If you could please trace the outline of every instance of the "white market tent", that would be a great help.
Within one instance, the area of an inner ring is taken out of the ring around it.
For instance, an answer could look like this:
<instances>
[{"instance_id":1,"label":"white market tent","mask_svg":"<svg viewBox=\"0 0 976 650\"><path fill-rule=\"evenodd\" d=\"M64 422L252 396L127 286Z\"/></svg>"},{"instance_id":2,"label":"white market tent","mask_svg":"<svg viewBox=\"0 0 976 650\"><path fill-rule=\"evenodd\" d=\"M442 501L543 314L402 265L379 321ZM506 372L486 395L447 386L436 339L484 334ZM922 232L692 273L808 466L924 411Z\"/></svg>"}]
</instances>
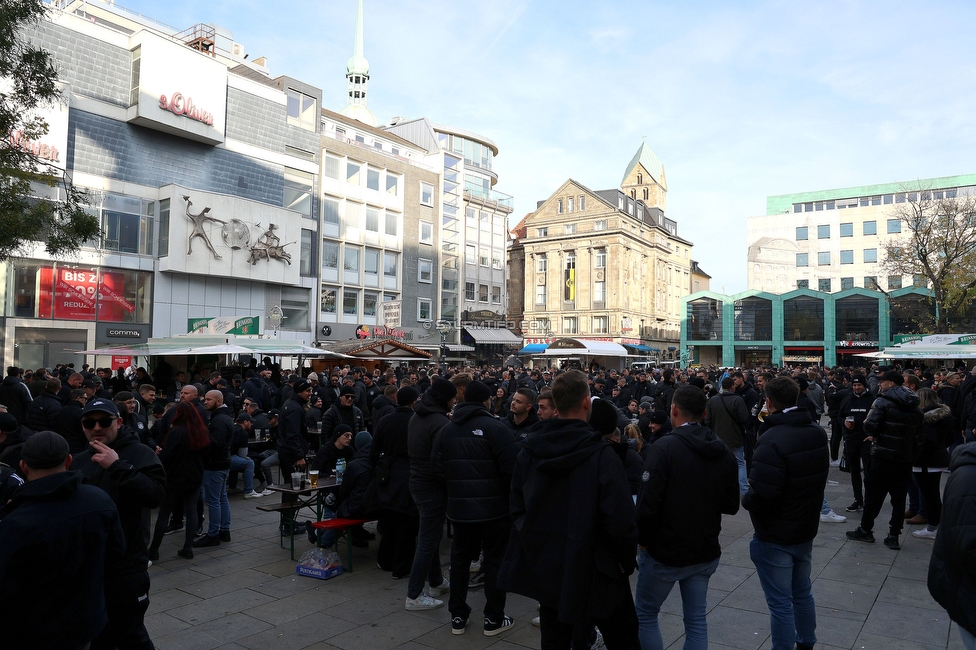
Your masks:
<instances>
[{"instance_id":1,"label":"white market tent","mask_svg":"<svg viewBox=\"0 0 976 650\"><path fill-rule=\"evenodd\" d=\"M305 345L300 342L274 339L265 339L224 335L208 335L188 334L171 337L150 339L147 343L82 350L77 354L95 355L146 356L223 354L227 355L248 354L259 357L268 356L289 356L322 357L341 359L353 358L347 355Z\"/></svg>"},{"instance_id":2,"label":"white market tent","mask_svg":"<svg viewBox=\"0 0 976 650\"><path fill-rule=\"evenodd\" d=\"M864 358L888 359L976 359L976 345L955 345L949 344L943 345L905 344L888 347L881 351L864 353L853 355Z\"/></svg>"}]
</instances>

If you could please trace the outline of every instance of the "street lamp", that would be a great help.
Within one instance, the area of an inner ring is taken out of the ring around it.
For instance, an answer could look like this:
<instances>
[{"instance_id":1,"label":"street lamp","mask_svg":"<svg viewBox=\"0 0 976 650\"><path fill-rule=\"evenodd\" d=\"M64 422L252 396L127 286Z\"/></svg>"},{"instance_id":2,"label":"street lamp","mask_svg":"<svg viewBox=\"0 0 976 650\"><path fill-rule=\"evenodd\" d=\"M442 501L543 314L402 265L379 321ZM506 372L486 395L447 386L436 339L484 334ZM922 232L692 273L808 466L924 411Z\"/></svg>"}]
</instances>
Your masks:
<instances>
[{"instance_id":1,"label":"street lamp","mask_svg":"<svg viewBox=\"0 0 976 650\"><path fill-rule=\"evenodd\" d=\"M445 362L447 355L447 347L446 343L448 334L453 330L453 324L447 321L442 320L437 323L436 329L440 334L441 358L442 363Z\"/></svg>"}]
</instances>

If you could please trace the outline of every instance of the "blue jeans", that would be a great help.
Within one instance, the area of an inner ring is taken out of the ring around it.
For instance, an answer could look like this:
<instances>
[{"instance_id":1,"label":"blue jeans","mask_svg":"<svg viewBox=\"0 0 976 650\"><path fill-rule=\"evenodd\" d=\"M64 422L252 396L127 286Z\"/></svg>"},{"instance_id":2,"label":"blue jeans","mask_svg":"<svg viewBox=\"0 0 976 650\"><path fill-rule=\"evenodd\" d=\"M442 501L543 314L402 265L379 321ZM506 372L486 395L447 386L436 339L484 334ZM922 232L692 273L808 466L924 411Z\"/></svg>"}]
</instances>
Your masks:
<instances>
[{"instance_id":1,"label":"blue jeans","mask_svg":"<svg viewBox=\"0 0 976 650\"><path fill-rule=\"evenodd\" d=\"M825 515L831 513L832 509L824 495L821 511L821 515Z\"/></svg>"},{"instance_id":2,"label":"blue jeans","mask_svg":"<svg viewBox=\"0 0 976 650\"><path fill-rule=\"evenodd\" d=\"M229 470L204 470L203 483L204 500L208 508L208 536L216 536L221 531L230 531L230 510L226 490L226 486Z\"/></svg>"},{"instance_id":3,"label":"blue jeans","mask_svg":"<svg viewBox=\"0 0 976 650\"><path fill-rule=\"evenodd\" d=\"M740 492L745 495L749 490L749 486L747 478L747 469L743 446L739 446L731 449L736 459L738 466L738 479L740 487Z\"/></svg>"},{"instance_id":4,"label":"blue jeans","mask_svg":"<svg viewBox=\"0 0 976 650\"><path fill-rule=\"evenodd\" d=\"M795 644L813 646L816 642L816 623L815 602L812 594L810 577L811 571L812 541L789 546L766 542L754 537L750 545L750 556L756 567L770 613L772 645L772 650L792 650Z\"/></svg>"},{"instance_id":5,"label":"blue jeans","mask_svg":"<svg viewBox=\"0 0 976 650\"><path fill-rule=\"evenodd\" d=\"M231 461L230 472L241 472L243 475L244 493L247 494L253 491L254 487L253 483L254 473L254 462L249 458L243 457L236 455L231 455Z\"/></svg>"},{"instance_id":6,"label":"blue jeans","mask_svg":"<svg viewBox=\"0 0 976 650\"><path fill-rule=\"evenodd\" d=\"M438 499L436 503L417 503L420 519L418 539L408 584L407 597L415 599L423 592L425 581L432 586L440 586L444 580L440 562L439 547L443 532L446 514L446 505Z\"/></svg>"},{"instance_id":7,"label":"blue jeans","mask_svg":"<svg viewBox=\"0 0 976 650\"><path fill-rule=\"evenodd\" d=\"M684 650L706 650L708 646L706 618L706 601L709 579L719 565L719 557L709 562L683 567L669 567L658 562L642 547L638 556L639 571L635 595L635 603L639 624L639 639L642 650L663 650L663 642L658 619L661 606L673 588L674 583L678 581L681 594L685 635Z\"/></svg>"}]
</instances>

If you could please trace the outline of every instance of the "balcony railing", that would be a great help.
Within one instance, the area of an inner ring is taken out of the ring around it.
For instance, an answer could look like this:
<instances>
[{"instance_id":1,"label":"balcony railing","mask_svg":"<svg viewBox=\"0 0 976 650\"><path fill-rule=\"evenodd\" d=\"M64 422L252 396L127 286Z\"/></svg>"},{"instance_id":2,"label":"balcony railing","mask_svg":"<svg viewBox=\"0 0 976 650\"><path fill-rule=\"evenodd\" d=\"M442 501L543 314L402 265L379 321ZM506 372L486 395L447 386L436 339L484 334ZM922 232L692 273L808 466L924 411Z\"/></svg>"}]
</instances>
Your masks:
<instances>
[{"instance_id":1,"label":"balcony railing","mask_svg":"<svg viewBox=\"0 0 976 650\"><path fill-rule=\"evenodd\" d=\"M468 187L464 191L465 199L473 200L484 204L495 209L510 212L514 211L514 200L512 196L492 190L485 192L484 190Z\"/></svg>"}]
</instances>

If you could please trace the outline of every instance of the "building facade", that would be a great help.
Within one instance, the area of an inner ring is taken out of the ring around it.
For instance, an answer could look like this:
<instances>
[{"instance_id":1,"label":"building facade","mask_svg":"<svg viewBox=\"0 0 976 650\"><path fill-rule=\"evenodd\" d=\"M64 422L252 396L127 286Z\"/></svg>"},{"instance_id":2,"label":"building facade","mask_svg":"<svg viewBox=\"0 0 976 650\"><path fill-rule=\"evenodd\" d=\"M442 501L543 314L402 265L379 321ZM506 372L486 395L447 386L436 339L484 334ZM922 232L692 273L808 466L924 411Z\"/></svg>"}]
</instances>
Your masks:
<instances>
[{"instance_id":1,"label":"building facade","mask_svg":"<svg viewBox=\"0 0 976 650\"><path fill-rule=\"evenodd\" d=\"M780 294L750 290L732 296L706 291L698 292L682 299L681 354L682 365L712 365L730 367L778 366L786 364L828 366L866 365L873 360L854 357L859 353L873 352L898 342L901 337L925 333L925 324L934 318L934 304L931 299L931 290L919 287L907 287L887 293L858 287L832 293L801 289ZM976 321L976 307L971 309L963 328L968 332Z\"/></svg>"},{"instance_id":2,"label":"building facade","mask_svg":"<svg viewBox=\"0 0 976 650\"><path fill-rule=\"evenodd\" d=\"M246 62L244 49L228 32L203 24L180 31L98 0L58 4L29 35L32 41L53 54L66 101L44 115L53 126L44 140L60 155L74 184L91 191L93 211L101 221L104 235L67 260L53 260L37 245L28 257L12 259L0 268L4 285L2 339L4 363L29 368L85 360L67 351L134 342L182 333L215 320L245 334L264 334L311 343L314 317L309 308L319 272L309 253L318 238L319 113L321 90L286 76L272 78L260 59ZM96 358L97 365L111 365L112 358ZM283 316L278 325L269 315Z\"/></svg>"},{"instance_id":3,"label":"building facade","mask_svg":"<svg viewBox=\"0 0 976 650\"><path fill-rule=\"evenodd\" d=\"M692 243L678 235L676 222L663 214L666 189L663 166L645 142L628 165L619 189L592 191L570 178L518 225L511 255L518 263L512 267L512 292L522 292L521 311L522 333L528 343L551 343L560 336L650 346L656 358L664 360L675 357L680 333L681 301L692 285ZM521 287L516 287L515 270L522 270L519 280Z\"/></svg>"},{"instance_id":4,"label":"building facade","mask_svg":"<svg viewBox=\"0 0 976 650\"><path fill-rule=\"evenodd\" d=\"M780 293L801 287L830 293L855 288L878 288L890 291L917 284L924 286L923 278L887 274L883 268L886 244L904 241L908 235L898 215L899 208L919 197L937 199L971 196L976 192L976 175L962 175L912 181L772 196L768 197L766 215L748 218L748 289Z\"/></svg>"}]
</instances>

